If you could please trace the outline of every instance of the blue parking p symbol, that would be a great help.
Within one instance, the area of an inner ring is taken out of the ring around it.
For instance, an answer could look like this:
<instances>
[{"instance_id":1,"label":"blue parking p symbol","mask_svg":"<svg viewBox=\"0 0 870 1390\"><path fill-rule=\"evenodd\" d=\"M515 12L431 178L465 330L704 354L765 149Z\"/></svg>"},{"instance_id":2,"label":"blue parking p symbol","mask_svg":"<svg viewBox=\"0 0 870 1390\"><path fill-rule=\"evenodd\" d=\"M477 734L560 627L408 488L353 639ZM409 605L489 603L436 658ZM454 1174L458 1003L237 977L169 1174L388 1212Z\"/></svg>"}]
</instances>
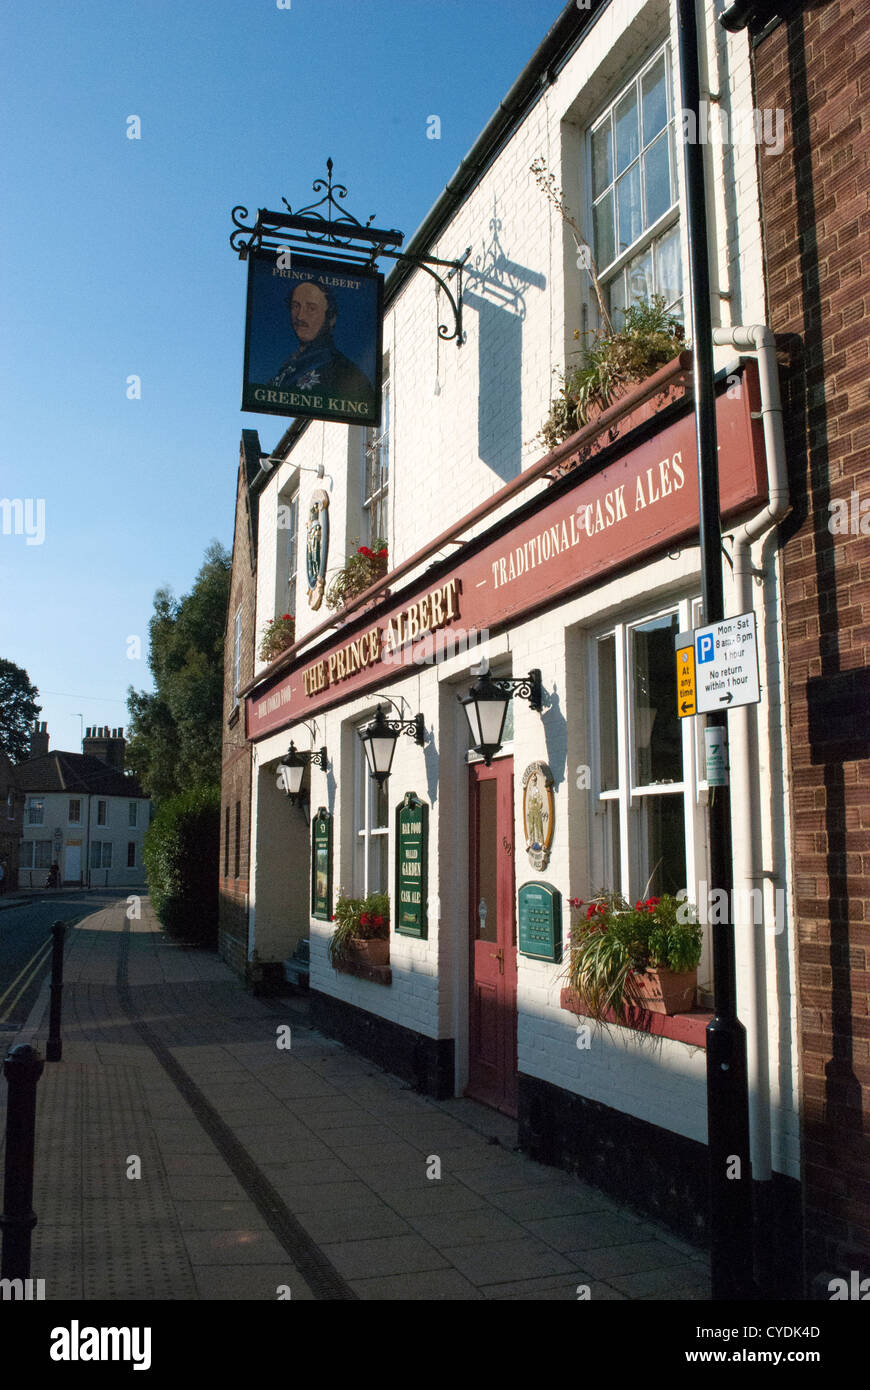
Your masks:
<instances>
[{"instance_id":1,"label":"blue parking p symbol","mask_svg":"<svg viewBox=\"0 0 870 1390\"><path fill-rule=\"evenodd\" d=\"M714 638L712 633L704 633L697 637L696 644L697 660L699 664L713 660L714 656Z\"/></svg>"}]
</instances>

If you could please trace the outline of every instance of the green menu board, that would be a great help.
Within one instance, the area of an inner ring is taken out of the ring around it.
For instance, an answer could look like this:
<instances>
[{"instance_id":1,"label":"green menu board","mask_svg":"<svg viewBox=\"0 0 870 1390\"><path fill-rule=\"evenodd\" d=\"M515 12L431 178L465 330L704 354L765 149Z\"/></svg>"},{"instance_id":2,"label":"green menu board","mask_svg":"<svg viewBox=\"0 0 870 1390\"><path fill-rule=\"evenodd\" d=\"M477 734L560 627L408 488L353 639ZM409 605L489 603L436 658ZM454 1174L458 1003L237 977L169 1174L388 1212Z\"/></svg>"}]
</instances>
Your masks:
<instances>
[{"instance_id":1,"label":"green menu board","mask_svg":"<svg viewBox=\"0 0 870 1390\"><path fill-rule=\"evenodd\" d=\"M332 850L333 816L321 807L312 823L311 905L311 916L323 920L330 920L332 915Z\"/></svg>"},{"instance_id":2,"label":"green menu board","mask_svg":"<svg viewBox=\"0 0 870 1390\"><path fill-rule=\"evenodd\" d=\"M519 888L519 951L524 955L550 961L561 960L562 940L562 925L561 894L546 882L530 882Z\"/></svg>"},{"instance_id":3,"label":"green menu board","mask_svg":"<svg viewBox=\"0 0 870 1390\"><path fill-rule=\"evenodd\" d=\"M428 824L428 806L419 799L414 792L407 792L396 810L396 844L394 925L396 932L425 939L427 935Z\"/></svg>"}]
</instances>

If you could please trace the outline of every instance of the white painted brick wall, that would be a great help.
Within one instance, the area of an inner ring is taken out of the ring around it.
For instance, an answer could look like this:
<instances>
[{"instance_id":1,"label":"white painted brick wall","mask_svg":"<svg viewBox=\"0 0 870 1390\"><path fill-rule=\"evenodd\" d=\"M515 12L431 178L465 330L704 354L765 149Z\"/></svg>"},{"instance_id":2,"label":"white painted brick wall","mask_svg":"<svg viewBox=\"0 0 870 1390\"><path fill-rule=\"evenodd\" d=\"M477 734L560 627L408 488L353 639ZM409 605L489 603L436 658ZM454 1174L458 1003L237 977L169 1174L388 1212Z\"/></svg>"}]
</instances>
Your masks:
<instances>
[{"instance_id":1,"label":"white painted brick wall","mask_svg":"<svg viewBox=\"0 0 870 1390\"><path fill-rule=\"evenodd\" d=\"M425 272L412 275L387 313L383 332L391 369L391 562L402 562L544 452L534 440L554 392L552 370L563 366L581 320L572 235L535 185L529 165L541 153L571 196L578 218L589 197L578 171L587 126L668 33L676 55L676 8L659 1L615 0L431 248L444 259L473 248L465 278L465 345L438 340L436 323L452 323L448 305ZM433 739L425 751L404 737L396 750L390 803L412 788L430 803L430 928L427 942L391 935L391 989L331 971L326 950L330 925L311 922L311 985L427 1036L456 1037L461 1091L467 1031L467 774L460 755L466 739L453 681L468 689L471 659L458 656L437 669L423 668L390 688L391 697L422 713ZM490 659L507 658L516 676L537 665L559 704L541 719L521 701L515 702L515 786L528 762L543 757L556 773L556 840L545 876L563 895L568 936L568 900L590 877L593 828L587 794L575 788L575 765L588 761L584 642L574 638L609 613L651 611L673 594L699 591L698 550L684 549L677 558L657 561L637 573L612 580L489 643ZM576 1049L576 1018L558 1007L563 967L519 958L519 1070L700 1141L706 1137L704 1052L669 1040L598 1031L588 1051ZM339 565L361 528L357 432L340 426L312 423L260 498L259 627L273 614L276 497L300 468L300 576L304 576L304 529L313 490L324 485L330 492L330 570ZM715 280L714 321L753 322L763 318L762 251L754 147L708 151L714 178L711 259ZM772 1076L780 1075L774 1095L774 1165L798 1173L797 1083L792 1073L795 1018L793 943L789 932L768 942ZM336 816L335 891L349 883L353 783L347 758L354 722L375 710L372 696L318 717L318 741L328 745L335 779L312 769L312 807L328 803ZM725 36L709 17L710 82L734 108L752 105L746 35ZM780 655L775 644L763 658L759 730L767 728L768 701L778 701ZM519 268L518 300L509 306L495 282L505 261ZM516 794L516 885L536 876L522 851L520 794ZM302 590L297 606L300 637L329 615L309 609ZM771 759L762 739L759 771L763 807L770 802ZM259 745L260 762L286 752L286 732ZM771 825L762 832L765 864L775 853ZM395 846L390 834L389 884L392 890ZM313 471L322 463L328 478L321 484ZM522 495L524 501L547 485L542 481ZM477 526L480 533L511 506ZM681 105L674 57L675 106Z\"/></svg>"}]
</instances>

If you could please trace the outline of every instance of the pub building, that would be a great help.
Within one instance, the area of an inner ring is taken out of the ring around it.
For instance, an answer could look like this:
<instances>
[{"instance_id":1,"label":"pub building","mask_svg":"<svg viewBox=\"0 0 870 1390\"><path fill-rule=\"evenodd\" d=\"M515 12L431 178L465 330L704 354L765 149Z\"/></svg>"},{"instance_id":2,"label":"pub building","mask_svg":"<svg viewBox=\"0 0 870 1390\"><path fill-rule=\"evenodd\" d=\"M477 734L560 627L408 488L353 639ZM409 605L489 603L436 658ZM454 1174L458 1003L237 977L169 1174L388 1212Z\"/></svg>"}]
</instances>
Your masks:
<instances>
[{"instance_id":1,"label":"pub building","mask_svg":"<svg viewBox=\"0 0 870 1390\"><path fill-rule=\"evenodd\" d=\"M691 351L676 356L551 450L536 438L583 334L598 327L598 297L570 225L529 168L542 152L595 259L602 295L617 327L625 305L661 294L691 339L675 5L615 0L586 10L568 4L408 246L451 259L470 246L463 287L463 345L440 339L445 304L428 275L400 261L385 282L381 425L370 427L295 419L271 453L243 431L227 641L221 952L250 979L278 970L308 940L313 1024L435 1097L469 1096L517 1118L522 1149L568 1169L696 1241L705 1238L708 1196L705 1030L713 1003L707 776L703 716L679 717L676 639L703 624ZM711 281L726 615L755 615L760 699L729 714L738 1014L747 1032L753 1183L773 1280L786 1292L800 1282L800 1098L792 837L779 522L790 512L776 354L766 323L758 143L708 144ZM573 900L618 891L629 901L685 890L705 928L696 995L681 1012L593 1028L564 980ZM330 960L336 901L389 893L389 938L379 957ZM724 101L751 103L749 35L724 32L709 14L699 39ZM325 592L349 555L385 540L388 572L363 593L331 609L309 561L326 547ZM257 655L266 625L285 612L295 616L295 642L268 663Z\"/></svg>"}]
</instances>

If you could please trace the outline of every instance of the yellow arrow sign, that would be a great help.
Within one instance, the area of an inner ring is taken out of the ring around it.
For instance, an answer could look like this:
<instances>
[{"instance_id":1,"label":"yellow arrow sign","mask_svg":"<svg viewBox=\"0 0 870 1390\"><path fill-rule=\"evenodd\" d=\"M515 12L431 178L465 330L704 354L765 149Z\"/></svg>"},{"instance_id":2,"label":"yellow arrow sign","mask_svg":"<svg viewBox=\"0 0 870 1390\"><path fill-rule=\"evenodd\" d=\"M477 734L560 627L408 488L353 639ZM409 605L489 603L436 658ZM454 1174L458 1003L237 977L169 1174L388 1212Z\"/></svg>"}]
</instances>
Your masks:
<instances>
[{"instance_id":1,"label":"yellow arrow sign","mask_svg":"<svg viewBox=\"0 0 870 1390\"><path fill-rule=\"evenodd\" d=\"M677 698L678 714L680 718L688 717L696 714L696 686L694 645L689 645L676 650L677 675Z\"/></svg>"}]
</instances>

